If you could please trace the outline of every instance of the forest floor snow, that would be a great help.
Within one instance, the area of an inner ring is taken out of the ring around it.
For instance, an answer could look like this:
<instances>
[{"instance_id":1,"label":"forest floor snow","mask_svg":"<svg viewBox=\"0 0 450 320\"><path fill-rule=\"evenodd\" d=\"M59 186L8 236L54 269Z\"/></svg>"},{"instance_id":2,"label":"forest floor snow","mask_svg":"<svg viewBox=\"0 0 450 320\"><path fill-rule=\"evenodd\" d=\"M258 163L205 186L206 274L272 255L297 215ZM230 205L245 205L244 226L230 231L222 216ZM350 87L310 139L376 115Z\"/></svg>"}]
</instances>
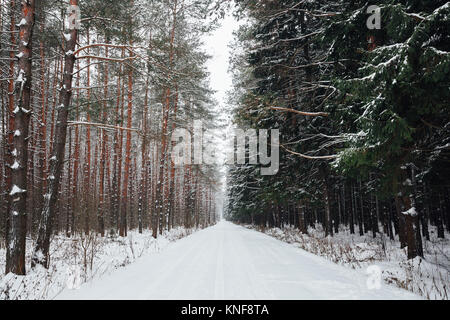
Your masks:
<instances>
[{"instance_id":1,"label":"forest floor snow","mask_svg":"<svg viewBox=\"0 0 450 320\"><path fill-rule=\"evenodd\" d=\"M261 229L251 225L243 225L247 228L255 229L268 235L338 264L354 269L368 272L379 271L384 282L415 293L427 299L449 300L450 291L450 235L445 232L445 239L437 239L437 232L435 227L430 227L430 242L423 239L424 253L424 259L418 257L408 261L406 248L400 250L400 244L398 240L391 240L383 234L378 234L374 239L372 233L361 236L357 234L350 234L349 230L341 230L332 237L324 237L324 232L322 226L318 224L313 228L308 228L308 235L301 234L298 229L291 226L281 228L269 228Z\"/></svg>"},{"instance_id":2,"label":"forest floor snow","mask_svg":"<svg viewBox=\"0 0 450 320\"><path fill-rule=\"evenodd\" d=\"M146 230L141 235L136 231L129 231L127 237L122 238L114 236L100 237L93 233L86 237L77 236L72 238L58 235L52 239L50 251L50 266L48 270L42 267L29 269L34 242L27 238L26 258L27 276L18 276L11 273L4 275L6 250L4 246L0 244L0 300L22 300L53 299L66 288L76 289L81 285L108 274L115 270L130 264L145 256L152 256L163 250L173 242L187 236L196 231L195 229L187 229L179 227L163 234L156 239L152 237L151 231Z\"/></svg>"},{"instance_id":3,"label":"forest floor snow","mask_svg":"<svg viewBox=\"0 0 450 320\"><path fill-rule=\"evenodd\" d=\"M380 282L380 288L372 289L368 284L368 275L361 270L352 270L260 232L248 229L222 220L214 226L204 229L173 243L157 254L144 256L136 262L102 277L84 284L77 290L65 289L56 299L240 299L421 299L417 294Z\"/></svg>"}]
</instances>

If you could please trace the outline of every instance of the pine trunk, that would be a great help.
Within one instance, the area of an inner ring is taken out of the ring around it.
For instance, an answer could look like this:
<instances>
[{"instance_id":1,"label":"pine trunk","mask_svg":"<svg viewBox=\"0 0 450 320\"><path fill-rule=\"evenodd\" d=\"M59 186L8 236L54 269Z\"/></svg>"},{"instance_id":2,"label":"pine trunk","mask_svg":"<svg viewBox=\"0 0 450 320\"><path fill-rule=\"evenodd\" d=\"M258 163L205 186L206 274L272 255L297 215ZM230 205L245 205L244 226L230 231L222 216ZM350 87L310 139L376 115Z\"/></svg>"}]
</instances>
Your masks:
<instances>
[{"instance_id":1,"label":"pine trunk","mask_svg":"<svg viewBox=\"0 0 450 320\"><path fill-rule=\"evenodd\" d=\"M30 102L31 96L32 54L32 43L33 29L35 22L35 0L21 1L21 20L19 32L19 54L18 59L19 75L17 81L17 85L18 105L9 116L14 119L10 120L13 124L10 129L14 128L12 145L11 182L12 187L9 194L10 198L9 217L9 229L6 262L6 273L11 272L20 275L26 274L25 265L25 254L27 225L27 179L29 122L32 110Z\"/></svg>"},{"instance_id":2,"label":"pine trunk","mask_svg":"<svg viewBox=\"0 0 450 320\"><path fill-rule=\"evenodd\" d=\"M32 267L38 264L48 268L50 237L52 233L53 221L54 219L62 168L64 162L68 115L72 92L72 82L75 59L74 55L78 32L74 27L69 33L64 60L64 68L63 81L60 92L56 129L54 140L54 146L50 163L49 176L47 180L47 192L44 197L44 201L36 244L32 259ZM77 0L70 0L71 5L77 5Z\"/></svg>"}]
</instances>

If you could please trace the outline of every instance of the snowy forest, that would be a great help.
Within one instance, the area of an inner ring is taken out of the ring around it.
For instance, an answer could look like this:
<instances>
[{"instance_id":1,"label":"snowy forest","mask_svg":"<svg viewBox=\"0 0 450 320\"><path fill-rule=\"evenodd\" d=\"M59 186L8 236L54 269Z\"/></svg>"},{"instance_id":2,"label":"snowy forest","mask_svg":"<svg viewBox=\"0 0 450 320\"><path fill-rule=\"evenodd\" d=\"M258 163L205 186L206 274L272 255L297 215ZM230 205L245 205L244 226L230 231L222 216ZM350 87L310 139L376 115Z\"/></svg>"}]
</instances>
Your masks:
<instances>
[{"instance_id":1,"label":"snowy forest","mask_svg":"<svg viewBox=\"0 0 450 320\"><path fill-rule=\"evenodd\" d=\"M71 16L64 1L8 1L1 1L1 50L2 142L0 167L1 173L1 236L7 243L6 273L26 274L25 243L27 235L37 240L33 252L32 264L48 265L50 239L54 233L63 233L68 237L96 232L103 237L112 232L125 237L128 230L150 228L154 238L173 227L208 225L215 220L213 201L216 176L214 169L197 166L175 168L169 158L170 132L176 127L199 117L213 125L211 91L204 66L207 56L199 47L199 36L210 28L203 19L208 9L207 3L182 1L70 1L70 5L77 6L83 13L79 28L68 28L66 15Z\"/></svg>"},{"instance_id":2,"label":"snowy forest","mask_svg":"<svg viewBox=\"0 0 450 320\"><path fill-rule=\"evenodd\" d=\"M450 158L450 7L448 1L374 1L380 9L382 25L379 29L366 27L368 3L364 1L237 1L241 13L249 15L249 22L239 29L232 65L234 80L234 122L244 128L280 128L280 169L278 175L262 177L253 165L240 165L230 169L227 183L229 198L226 214L231 220L256 225L264 228L293 226L306 235L308 228L320 227L325 236L333 237L341 232L398 240L400 247L406 249L408 259L426 256L423 243L431 238L446 239L450 230L449 162Z\"/></svg>"},{"instance_id":3,"label":"snowy forest","mask_svg":"<svg viewBox=\"0 0 450 320\"><path fill-rule=\"evenodd\" d=\"M0 0L0 299L52 299L59 296L66 298L136 298L186 298L181 288L203 288L191 292L190 299L331 298L335 264L347 269L337 298L390 299L448 299L450 279L450 1L439 0L324 1L274 0ZM274 175L260 175L261 164L186 163L177 166L171 154L177 144L173 137L180 127L194 134L194 121L202 121L204 128L220 134L227 128L279 130L279 171ZM205 39L226 24L232 24L228 71L232 81L224 102L217 98L217 89L212 86L214 55L205 48ZM303 283L314 268L304 269L315 259L279 245L280 240L326 259L317 271L327 278L308 295L286 284L269 291L272 282L255 261L269 259L280 284L301 277ZM383 286L378 291L359 288L366 276L361 270L376 263ZM82 285L117 273L136 286L116 289L113 281L90 291ZM294 269L282 269L280 258L292 261ZM130 268L144 275L139 281L125 272ZM162 288L158 278L171 280ZM143 285L155 282L152 291Z\"/></svg>"}]
</instances>

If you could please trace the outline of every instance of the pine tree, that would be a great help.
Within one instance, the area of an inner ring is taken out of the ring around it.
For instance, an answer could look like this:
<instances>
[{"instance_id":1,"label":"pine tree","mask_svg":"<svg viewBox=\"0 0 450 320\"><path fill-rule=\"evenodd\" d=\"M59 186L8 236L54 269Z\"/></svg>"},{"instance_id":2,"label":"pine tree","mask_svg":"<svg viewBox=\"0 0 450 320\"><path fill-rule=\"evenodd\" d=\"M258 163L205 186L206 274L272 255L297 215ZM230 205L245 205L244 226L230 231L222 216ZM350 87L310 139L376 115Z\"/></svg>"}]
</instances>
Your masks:
<instances>
[{"instance_id":1,"label":"pine tree","mask_svg":"<svg viewBox=\"0 0 450 320\"><path fill-rule=\"evenodd\" d=\"M448 85L450 66L449 62L448 43L442 39L448 38L449 22L449 7L438 3L426 8L420 5L393 4L386 0L386 4L381 4L382 18L385 24L383 28L375 33L376 49L368 52L362 48L364 38L350 39L352 48L360 48L365 51L359 54L359 64L354 72L338 73L340 78L335 81L340 90L341 111L356 105L357 112L355 134L342 151L335 165L343 170L349 170L353 168L366 168L365 170L378 170L382 172L381 181L384 191L389 190L396 200L399 222L404 225L405 238L408 249L408 259L423 254L419 229L419 214L416 204L415 184L417 169L421 170L421 153L429 148L424 143L429 132L430 123L440 123L439 119L448 107L449 98ZM365 17L365 6L347 14L352 16L349 20L341 20L331 25L329 33L334 37L339 36L341 32L353 34L350 30L358 28ZM356 53L348 53L349 43L343 42L335 45L332 56L341 59L353 59Z\"/></svg>"},{"instance_id":2,"label":"pine tree","mask_svg":"<svg viewBox=\"0 0 450 320\"><path fill-rule=\"evenodd\" d=\"M19 32L18 44L19 52L17 56L18 62L18 75L16 80L17 104L10 116L10 130L13 130L13 135L11 155L12 162L9 166L11 170L11 187L8 212L9 218L9 222L7 239L8 241L6 259L6 273L11 272L20 275L25 275L26 270L25 265L25 255L27 224L27 190L28 186L27 182L29 127L30 118L32 110L30 101L31 97L32 75L32 44L35 19L35 1L21 1L21 13L20 20L18 24Z\"/></svg>"}]
</instances>

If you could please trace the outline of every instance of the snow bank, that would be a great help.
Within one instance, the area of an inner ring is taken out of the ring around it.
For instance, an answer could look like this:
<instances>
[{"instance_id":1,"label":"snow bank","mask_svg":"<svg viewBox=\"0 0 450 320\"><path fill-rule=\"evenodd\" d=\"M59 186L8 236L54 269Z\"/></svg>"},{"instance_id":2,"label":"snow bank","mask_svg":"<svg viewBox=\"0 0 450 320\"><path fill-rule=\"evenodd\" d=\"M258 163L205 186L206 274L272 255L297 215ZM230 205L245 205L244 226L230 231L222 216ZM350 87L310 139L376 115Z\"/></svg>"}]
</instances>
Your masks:
<instances>
[{"instance_id":1,"label":"snow bank","mask_svg":"<svg viewBox=\"0 0 450 320\"><path fill-rule=\"evenodd\" d=\"M27 299L33 300L52 299L66 287L77 288L83 283L90 281L103 275L108 274L118 268L128 265L143 256L159 252L165 248L172 242L187 236L197 230L178 227L154 239L149 231L140 234L136 231L129 232L127 237L122 238L111 235L103 238L93 233L84 237L78 235L72 239L62 236L55 236L51 243L50 254L50 266L48 270L39 266L33 270L29 268L34 244L31 239L27 239L27 276L18 276L11 273L4 276L6 249L0 244L0 299L22 300Z\"/></svg>"},{"instance_id":2,"label":"snow bank","mask_svg":"<svg viewBox=\"0 0 450 320\"><path fill-rule=\"evenodd\" d=\"M378 234L376 238L368 234L361 236L350 233L348 229L343 230L331 237L325 238L322 226L318 224L313 228L309 228L307 235L300 233L295 227L258 229L258 230L278 239L339 264L355 269L367 268L374 264L382 269L382 277L385 282L413 292L429 299L449 300L450 268L450 237L447 233L445 239L438 239L435 227L430 226L430 241L423 241L425 260L419 257L407 261L407 248L400 249L399 241L390 239L384 235ZM246 228L255 229L255 226L245 225Z\"/></svg>"}]
</instances>

